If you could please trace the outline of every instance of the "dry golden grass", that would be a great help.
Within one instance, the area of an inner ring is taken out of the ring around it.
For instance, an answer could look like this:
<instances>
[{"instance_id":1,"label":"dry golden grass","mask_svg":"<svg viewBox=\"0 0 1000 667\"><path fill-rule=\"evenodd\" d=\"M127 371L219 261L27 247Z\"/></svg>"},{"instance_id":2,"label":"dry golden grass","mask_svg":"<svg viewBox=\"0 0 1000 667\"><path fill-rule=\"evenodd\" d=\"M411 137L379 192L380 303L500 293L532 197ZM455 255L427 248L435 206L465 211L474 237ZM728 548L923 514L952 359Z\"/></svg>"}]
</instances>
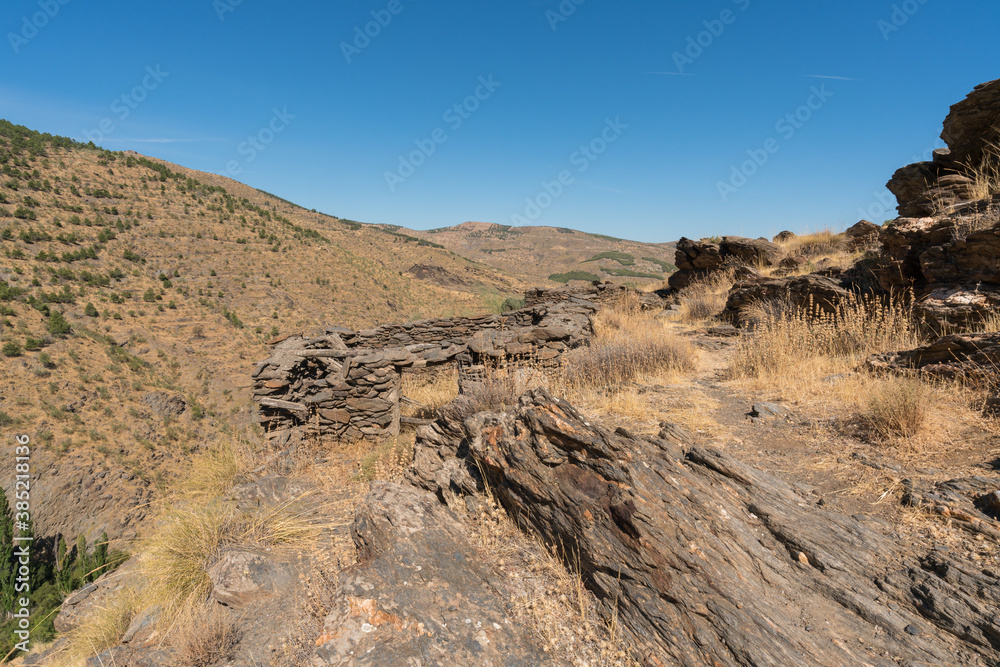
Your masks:
<instances>
[{"instance_id":1,"label":"dry golden grass","mask_svg":"<svg viewBox=\"0 0 1000 667\"><path fill-rule=\"evenodd\" d=\"M849 372L870 355L916 347L921 342L909 308L901 299L893 299L886 303L867 297L853 295L840 303L831 314L812 307L797 307L785 302L765 302L747 310L747 319L755 324L753 331L739 342L726 374L728 378L758 383L762 386L787 385L802 381L815 381L832 374Z\"/></svg>"},{"instance_id":2,"label":"dry golden grass","mask_svg":"<svg viewBox=\"0 0 1000 667\"><path fill-rule=\"evenodd\" d=\"M679 320L690 323L699 323L714 319L724 310L733 281L733 275L731 271L720 271L710 276L694 282L679 293L679 304L682 308Z\"/></svg>"},{"instance_id":3,"label":"dry golden grass","mask_svg":"<svg viewBox=\"0 0 1000 667\"><path fill-rule=\"evenodd\" d=\"M890 439L898 437L909 438L917 436L927 423L933 397L931 389L925 382L915 378L890 376L871 383L863 398L863 410L860 418L873 432Z\"/></svg>"},{"instance_id":4,"label":"dry golden grass","mask_svg":"<svg viewBox=\"0 0 1000 667\"><path fill-rule=\"evenodd\" d=\"M455 399L458 394L458 376L456 368L449 367L443 369L419 373L403 373L402 378L401 394L405 397L419 403L422 407L415 410L411 407L403 405L406 409L428 417L433 411L446 405Z\"/></svg>"},{"instance_id":5,"label":"dry golden grass","mask_svg":"<svg viewBox=\"0 0 1000 667\"><path fill-rule=\"evenodd\" d=\"M196 460L186 481L178 485L178 496L194 499L201 498L218 498L226 493L258 464L258 451L251 439L225 434L220 441Z\"/></svg>"},{"instance_id":6,"label":"dry golden grass","mask_svg":"<svg viewBox=\"0 0 1000 667\"><path fill-rule=\"evenodd\" d=\"M156 528L140 545L140 566L146 585L143 591L143 604L147 607L160 606L160 623L169 624L207 599L212 587L207 571L224 549L230 547L269 549L302 545L318 533L317 525L300 507L291 503L247 512L221 500L207 505L180 506L167 511Z\"/></svg>"},{"instance_id":7,"label":"dry golden grass","mask_svg":"<svg viewBox=\"0 0 1000 667\"><path fill-rule=\"evenodd\" d=\"M809 259L842 254L847 254L847 239L844 234L835 232L828 228L816 232L799 235L787 240L777 243L790 255L800 255Z\"/></svg>"},{"instance_id":8,"label":"dry golden grass","mask_svg":"<svg viewBox=\"0 0 1000 667\"><path fill-rule=\"evenodd\" d=\"M972 180L971 193L973 200L987 200L1000 192L1000 144L991 142L986 145L983 157L978 165L965 165L971 176Z\"/></svg>"},{"instance_id":9,"label":"dry golden grass","mask_svg":"<svg viewBox=\"0 0 1000 667\"><path fill-rule=\"evenodd\" d=\"M234 620L216 605L204 605L191 611L179 624L172 645L175 650L174 663L177 667L209 667L231 658L235 652L240 640L239 630Z\"/></svg>"},{"instance_id":10,"label":"dry golden grass","mask_svg":"<svg viewBox=\"0 0 1000 667\"><path fill-rule=\"evenodd\" d=\"M97 606L84 618L80 624L68 633L66 645L52 657L51 667L75 667L86 664L87 659L119 644L134 619L142 608L139 593L131 588L124 588L115 594L105 605Z\"/></svg>"}]
</instances>

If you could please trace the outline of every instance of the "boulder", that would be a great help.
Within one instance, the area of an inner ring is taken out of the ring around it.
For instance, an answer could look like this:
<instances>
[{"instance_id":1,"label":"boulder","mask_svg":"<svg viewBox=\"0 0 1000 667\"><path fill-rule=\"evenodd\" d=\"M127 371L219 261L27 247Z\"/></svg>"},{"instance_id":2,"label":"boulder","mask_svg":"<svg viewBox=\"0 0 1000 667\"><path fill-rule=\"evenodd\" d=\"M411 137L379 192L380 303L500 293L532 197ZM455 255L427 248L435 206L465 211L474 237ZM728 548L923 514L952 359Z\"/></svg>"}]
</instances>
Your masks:
<instances>
[{"instance_id":1,"label":"boulder","mask_svg":"<svg viewBox=\"0 0 1000 667\"><path fill-rule=\"evenodd\" d=\"M773 236L772 242L776 244L780 243L787 242L797 237L795 233L786 230L781 232L774 237Z\"/></svg>"},{"instance_id":2,"label":"boulder","mask_svg":"<svg viewBox=\"0 0 1000 667\"><path fill-rule=\"evenodd\" d=\"M851 293L840 279L817 274L809 274L801 276L781 278L757 278L736 283L729 294L723 316L738 326L746 324L746 311L750 306L770 302L780 303L782 307L805 308L814 308L824 312L834 312L838 304Z\"/></svg>"},{"instance_id":3,"label":"boulder","mask_svg":"<svg viewBox=\"0 0 1000 667\"><path fill-rule=\"evenodd\" d=\"M750 239L741 237L725 236L719 245L721 257L731 264L736 264L773 266L777 264L786 252L778 245L762 239Z\"/></svg>"},{"instance_id":4,"label":"boulder","mask_svg":"<svg viewBox=\"0 0 1000 667\"><path fill-rule=\"evenodd\" d=\"M212 598L218 603L235 608L243 607L261 599L279 596L289 591L297 580L291 564L274 561L268 554L241 549L224 551L218 559L207 571L208 576L212 583Z\"/></svg>"},{"instance_id":5,"label":"boulder","mask_svg":"<svg viewBox=\"0 0 1000 667\"><path fill-rule=\"evenodd\" d=\"M881 227L867 220L862 220L857 223L846 230L845 235L848 240L848 249L856 251L862 249L877 247L880 243Z\"/></svg>"},{"instance_id":6,"label":"boulder","mask_svg":"<svg viewBox=\"0 0 1000 667\"><path fill-rule=\"evenodd\" d=\"M340 572L340 583L318 638L312 665L368 666L401 665L508 665L512 667L561 664L547 657L531 639L529 630L515 624L506 611L500 591L505 589L504 575L487 565L467 538L459 518L433 494L407 485L376 484L358 508L351 532L359 551L359 563Z\"/></svg>"}]
</instances>

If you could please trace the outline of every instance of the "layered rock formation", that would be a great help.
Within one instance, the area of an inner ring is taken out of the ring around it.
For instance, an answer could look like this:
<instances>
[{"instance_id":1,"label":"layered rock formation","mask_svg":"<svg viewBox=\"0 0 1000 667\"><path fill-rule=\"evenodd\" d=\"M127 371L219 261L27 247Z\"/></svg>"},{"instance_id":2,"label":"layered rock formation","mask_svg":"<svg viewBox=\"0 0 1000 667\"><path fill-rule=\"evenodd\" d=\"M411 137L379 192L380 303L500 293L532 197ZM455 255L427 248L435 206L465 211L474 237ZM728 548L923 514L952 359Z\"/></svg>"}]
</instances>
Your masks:
<instances>
[{"instance_id":1,"label":"layered rock formation","mask_svg":"<svg viewBox=\"0 0 1000 667\"><path fill-rule=\"evenodd\" d=\"M677 242L675 261L678 270L669 277L668 284L673 290L680 290L699 280L726 269L741 266L774 266L781 260L785 253L777 244L761 239L750 239L741 237L725 236L718 243L706 240L696 241L684 238Z\"/></svg>"},{"instance_id":2,"label":"layered rock formation","mask_svg":"<svg viewBox=\"0 0 1000 667\"><path fill-rule=\"evenodd\" d=\"M519 523L551 545L573 545L564 556L598 598L607 620L616 619L628 634L643 665L864 665L997 664L1000 639L993 622L1000 609L1000 581L995 574L938 551L917 558L907 553L889 526L823 510L816 497L710 448L692 446L678 428L664 428L657 437L631 435L623 429L612 432L590 422L569 405L539 390L523 395L519 406L506 413L481 413L458 422L447 418L420 430L412 479L432 491L471 492L486 484ZM412 628L421 616L407 610L406 593L394 582L407 577L381 574L378 605L399 614L399 626ZM371 520L364 511L357 525L362 546ZM410 635L408 645L425 642Z\"/></svg>"},{"instance_id":3,"label":"layered rock formation","mask_svg":"<svg viewBox=\"0 0 1000 667\"><path fill-rule=\"evenodd\" d=\"M964 101L953 106L945 121L942 136L949 148L937 150L932 161L907 166L897 171L887 186L897 197L901 217L887 224L882 234L884 262L879 276L883 288L892 290L913 289L917 297L917 312L938 329L959 329L971 326L1000 305L1000 271L995 263L1000 246L1000 200L997 196L1000 159L1000 80L979 85Z\"/></svg>"}]
</instances>

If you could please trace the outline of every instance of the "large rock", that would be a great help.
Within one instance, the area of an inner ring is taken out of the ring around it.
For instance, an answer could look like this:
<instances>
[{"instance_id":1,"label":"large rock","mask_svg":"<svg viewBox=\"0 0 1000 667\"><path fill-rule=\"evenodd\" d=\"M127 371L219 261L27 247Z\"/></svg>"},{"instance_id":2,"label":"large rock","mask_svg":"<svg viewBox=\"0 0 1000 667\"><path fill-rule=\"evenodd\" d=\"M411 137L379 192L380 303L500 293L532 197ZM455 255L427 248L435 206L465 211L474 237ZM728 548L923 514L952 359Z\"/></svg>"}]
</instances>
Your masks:
<instances>
[{"instance_id":1,"label":"large rock","mask_svg":"<svg viewBox=\"0 0 1000 667\"><path fill-rule=\"evenodd\" d=\"M747 266L752 267L757 265L772 266L778 264L785 253L781 247L764 239L753 239L731 236L725 236L717 243L709 240L695 241L684 237L676 244L675 261L678 270L668 278L668 285L675 290L681 290L689 286L694 282L726 269Z\"/></svg>"},{"instance_id":2,"label":"large rock","mask_svg":"<svg viewBox=\"0 0 1000 667\"><path fill-rule=\"evenodd\" d=\"M746 323L746 310L752 306L770 303L784 307L813 309L823 312L833 313L840 302L849 296L850 292L839 279L817 274L810 274L801 276L780 278L757 278L739 282L735 284L729 294L723 316L735 324L741 325Z\"/></svg>"},{"instance_id":3,"label":"large rock","mask_svg":"<svg viewBox=\"0 0 1000 667\"><path fill-rule=\"evenodd\" d=\"M352 530L361 561L341 573L338 589L316 645L313 665L369 666L406 665L490 665L514 667L555 664L530 639L528 631L512 622L497 591L504 590L504 576L484 563L466 537L460 520L434 494L407 486L384 484L375 486L358 508Z\"/></svg>"},{"instance_id":4,"label":"large rock","mask_svg":"<svg viewBox=\"0 0 1000 667\"><path fill-rule=\"evenodd\" d=\"M991 379L995 382L997 371L1000 366L1000 332L973 334L954 334L941 337L932 343L912 350L873 356L868 363L869 367L878 370L888 370L904 374L916 372L944 377L958 377Z\"/></svg>"},{"instance_id":5,"label":"large rock","mask_svg":"<svg viewBox=\"0 0 1000 667\"><path fill-rule=\"evenodd\" d=\"M962 101L952 107L945 121L941 137L949 147L934 152L932 161L917 163L898 169L886 186L897 198L900 217L915 218L952 213L973 198L970 175L973 169L979 167L991 146L1000 142L1000 126L997 121L1000 116L1000 79L979 85Z\"/></svg>"},{"instance_id":6,"label":"large rock","mask_svg":"<svg viewBox=\"0 0 1000 667\"><path fill-rule=\"evenodd\" d=\"M995 619L1000 610L1000 586L996 574L942 553L915 559L890 527L822 510L814 496L709 448L691 447L685 452L674 442L651 436L636 437L596 426L567 404L540 390L522 396L520 408L507 414L478 414L464 421L469 457L485 476L501 503L526 528L551 545L572 545L562 551L597 597L602 614L622 627L644 665L718 666L781 665L988 665L1000 660ZM347 613L348 601L327 623L338 635L331 646L353 647L356 664L434 664L423 648L432 642L415 636L410 596L400 601L386 579L414 581L413 566L400 573L398 563L435 563L427 551L452 554L453 537L426 528L450 523L446 514L436 521L402 522L398 531L411 534L407 544L375 550L387 558L387 565L365 566L365 578L348 584L356 598L380 600L366 609L386 610L376 636L364 637L356 630L367 612ZM398 501L393 497L376 512L366 509L358 525L371 533L369 516L384 516ZM442 565L429 574L433 589L448 570ZM482 570L469 562L461 574L474 580ZM470 663L465 652L448 664L491 664L484 661ZM439 640L458 651L471 644L453 647L448 633ZM406 596L425 595L415 586ZM412 562L395 555L402 548ZM422 514L430 515L432 505L423 505ZM445 605L433 598L420 604ZM358 543L371 554L363 536Z\"/></svg>"}]
</instances>

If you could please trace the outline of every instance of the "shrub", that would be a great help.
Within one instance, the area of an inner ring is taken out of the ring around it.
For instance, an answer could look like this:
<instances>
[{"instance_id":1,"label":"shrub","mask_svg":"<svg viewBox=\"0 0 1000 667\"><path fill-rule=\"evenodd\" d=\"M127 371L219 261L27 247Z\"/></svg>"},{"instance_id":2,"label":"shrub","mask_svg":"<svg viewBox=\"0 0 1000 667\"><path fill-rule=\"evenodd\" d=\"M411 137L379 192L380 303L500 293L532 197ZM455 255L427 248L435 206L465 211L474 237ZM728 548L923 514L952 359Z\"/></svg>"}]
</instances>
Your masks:
<instances>
[{"instance_id":1,"label":"shrub","mask_svg":"<svg viewBox=\"0 0 1000 667\"><path fill-rule=\"evenodd\" d=\"M644 377L694 370L696 355L689 343L669 332L658 322L643 327L627 326L601 337L574 357L564 372L565 380L572 385L619 390L631 383Z\"/></svg>"},{"instance_id":2,"label":"shrub","mask_svg":"<svg viewBox=\"0 0 1000 667\"><path fill-rule=\"evenodd\" d=\"M47 328L50 334L58 336L64 336L69 334L73 329L60 311L52 310L49 315L48 319Z\"/></svg>"},{"instance_id":3,"label":"shrub","mask_svg":"<svg viewBox=\"0 0 1000 667\"><path fill-rule=\"evenodd\" d=\"M56 367L56 365L49 354L45 352L39 353L38 360L39 362L44 368L51 369Z\"/></svg>"},{"instance_id":4,"label":"shrub","mask_svg":"<svg viewBox=\"0 0 1000 667\"><path fill-rule=\"evenodd\" d=\"M44 341L36 339L32 337L27 337L25 343L25 349L29 351L36 351L42 348L44 344Z\"/></svg>"},{"instance_id":5,"label":"shrub","mask_svg":"<svg viewBox=\"0 0 1000 667\"><path fill-rule=\"evenodd\" d=\"M8 357L18 357L22 355L22 350L21 345L14 341L7 341L2 347L2 353Z\"/></svg>"},{"instance_id":6,"label":"shrub","mask_svg":"<svg viewBox=\"0 0 1000 667\"><path fill-rule=\"evenodd\" d=\"M930 387L920 380L912 378L886 377L874 382L866 392L864 409L861 416L864 423L875 433L887 438L898 437L908 438L917 435L927 418L932 399Z\"/></svg>"},{"instance_id":7,"label":"shrub","mask_svg":"<svg viewBox=\"0 0 1000 667\"><path fill-rule=\"evenodd\" d=\"M99 312L93 303L88 303L85 308L84 312L87 316L91 317L95 317L95 318L99 316Z\"/></svg>"}]
</instances>

